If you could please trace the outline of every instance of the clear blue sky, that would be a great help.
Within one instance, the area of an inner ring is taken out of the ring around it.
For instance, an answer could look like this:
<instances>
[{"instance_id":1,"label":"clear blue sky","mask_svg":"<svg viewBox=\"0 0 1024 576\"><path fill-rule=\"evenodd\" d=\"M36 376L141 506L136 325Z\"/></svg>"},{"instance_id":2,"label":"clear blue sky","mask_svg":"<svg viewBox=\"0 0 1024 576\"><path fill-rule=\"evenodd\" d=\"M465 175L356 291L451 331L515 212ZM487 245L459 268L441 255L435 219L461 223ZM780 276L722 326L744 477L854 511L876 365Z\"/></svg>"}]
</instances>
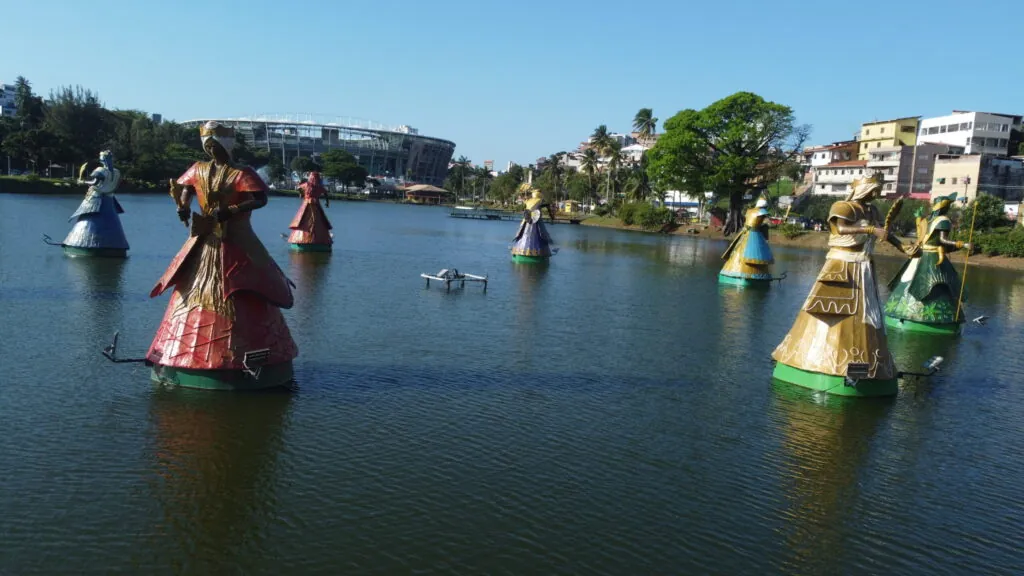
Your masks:
<instances>
[{"instance_id":1,"label":"clear blue sky","mask_svg":"<svg viewBox=\"0 0 1024 576\"><path fill-rule=\"evenodd\" d=\"M438 1L367 1L39 0L3 3L4 58L0 59L0 81L9 82L24 74L42 94L60 85L77 84L97 91L108 107L140 109L177 120L262 113L314 113L362 118L391 125L410 124L426 134L456 141L456 153L481 164L485 159L529 163L543 155L573 148L599 124L626 132L638 107L651 107L662 121L684 108L700 108L735 91L748 90L793 108L799 122L811 124L815 143L849 138L863 121L911 115L943 115L956 108L1024 114L1024 66L1019 48L1024 12L1023 0L991 0L969 3L940 0L897 0L853 3L786 0L651 1L640 3L562 0L502 2Z\"/></svg>"}]
</instances>

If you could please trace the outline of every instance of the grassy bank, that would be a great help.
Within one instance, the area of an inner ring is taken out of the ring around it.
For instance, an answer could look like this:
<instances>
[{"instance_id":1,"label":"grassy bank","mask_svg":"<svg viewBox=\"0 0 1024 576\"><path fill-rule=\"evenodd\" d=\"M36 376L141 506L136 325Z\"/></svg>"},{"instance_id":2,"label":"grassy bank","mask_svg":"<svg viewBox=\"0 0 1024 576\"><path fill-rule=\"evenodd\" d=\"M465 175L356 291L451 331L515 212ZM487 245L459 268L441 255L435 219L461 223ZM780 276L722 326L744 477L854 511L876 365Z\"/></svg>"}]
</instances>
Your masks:
<instances>
[{"instance_id":1,"label":"grassy bank","mask_svg":"<svg viewBox=\"0 0 1024 576\"><path fill-rule=\"evenodd\" d=\"M769 234L769 244L825 252L828 248L828 232L807 231L789 238L775 230ZM970 255L969 261L971 265L987 266L1020 271L1024 271L1024 257L1020 258L1002 255L991 255L983 253L975 253ZM670 231L671 235L702 238L726 242L732 239L705 225L683 224ZM583 225L603 227L623 230L653 233L636 226L626 226L618 218L607 216L603 217L591 216L582 222ZM900 258L905 258L904 254L888 243L876 243L875 253L880 256ZM959 251L949 255L949 260L961 266L965 256L965 252ZM981 249L984 245L983 236L975 233L975 245ZM915 240L903 237L901 241L907 246ZM1024 231L1019 233L1024 237Z\"/></svg>"}]
</instances>

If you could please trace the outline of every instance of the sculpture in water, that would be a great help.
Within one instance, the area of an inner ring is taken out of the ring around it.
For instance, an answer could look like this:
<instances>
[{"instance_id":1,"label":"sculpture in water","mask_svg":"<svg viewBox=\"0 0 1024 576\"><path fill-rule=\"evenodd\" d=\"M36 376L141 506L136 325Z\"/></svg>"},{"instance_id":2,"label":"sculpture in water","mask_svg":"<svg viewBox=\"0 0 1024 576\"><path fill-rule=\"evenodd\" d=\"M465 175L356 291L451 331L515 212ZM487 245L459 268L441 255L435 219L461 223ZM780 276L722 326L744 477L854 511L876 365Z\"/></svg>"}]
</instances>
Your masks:
<instances>
[{"instance_id":1,"label":"sculpture in water","mask_svg":"<svg viewBox=\"0 0 1024 576\"><path fill-rule=\"evenodd\" d=\"M754 207L746 212L744 226L722 256L726 262L719 274L719 281L724 284L731 284L743 286L752 285L771 285L773 256L767 240L768 228L766 221L768 217L767 200L762 197L757 200Z\"/></svg>"},{"instance_id":2,"label":"sculpture in water","mask_svg":"<svg viewBox=\"0 0 1024 576\"><path fill-rule=\"evenodd\" d=\"M154 364L153 377L156 381L191 387L221 389L267 388L283 385L292 380L292 360L298 353L280 309L293 306L292 285L253 232L249 213L267 203L266 185L252 169L232 164L233 129L210 121L201 128L202 145L212 160L196 162L176 181L171 180L171 194L177 204L179 218L190 227L190 236L149 295L154 297L173 287L170 302L146 358ZM196 197L201 213L190 213L191 198Z\"/></svg>"},{"instance_id":3,"label":"sculpture in water","mask_svg":"<svg viewBox=\"0 0 1024 576\"><path fill-rule=\"evenodd\" d=\"M916 219L917 243L909 250L910 257L889 284L890 296L885 306L886 325L890 327L911 331L945 334L954 334L958 332L963 321L963 311L960 306L961 278L945 254L964 248L970 251L970 245L963 242L953 241L948 237L952 230L952 224L947 214L956 198L955 194L934 199L930 214L926 217L919 215Z\"/></svg>"},{"instance_id":4,"label":"sculpture in water","mask_svg":"<svg viewBox=\"0 0 1024 576\"><path fill-rule=\"evenodd\" d=\"M125 257L129 248L118 214L125 212L114 195L120 183L121 175L119 170L114 167L111 151L104 151L100 153L98 166L93 163L83 164L80 170L78 183L89 185L88 191L83 201L68 221L75 222L62 244L65 254L75 256L90 256ZM86 180L84 176L91 164L95 166Z\"/></svg>"},{"instance_id":5,"label":"sculpture in water","mask_svg":"<svg viewBox=\"0 0 1024 576\"><path fill-rule=\"evenodd\" d=\"M331 251L333 240L331 234L332 226L323 208L320 204L321 197L329 208L330 201L327 191L321 183L321 177L319 172L313 171L299 187L302 199L302 203L290 226L291 231L288 241L291 249L297 251Z\"/></svg>"},{"instance_id":6,"label":"sculpture in water","mask_svg":"<svg viewBox=\"0 0 1024 576\"><path fill-rule=\"evenodd\" d=\"M546 262L553 253L551 246L552 240L543 224L541 210L546 208L553 219L550 205L543 201L540 191L533 190L530 197L526 202L526 209L518 231L513 241L511 252L514 261L531 263ZM527 185L526 189L530 189Z\"/></svg>"},{"instance_id":7,"label":"sculpture in water","mask_svg":"<svg viewBox=\"0 0 1024 576\"><path fill-rule=\"evenodd\" d=\"M897 373L889 350L875 276L872 254L876 238L903 248L888 229L901 204L898 200L882 227L877 209L871 204L881 190L882 181L875 176L854 181L850 197L831 206L828 222L830 233L826 260L791 329L773 353L776 364L773 376L777 379L834 394L856 396L881 396L897 394Z\"/></svg>"}]
</instances>

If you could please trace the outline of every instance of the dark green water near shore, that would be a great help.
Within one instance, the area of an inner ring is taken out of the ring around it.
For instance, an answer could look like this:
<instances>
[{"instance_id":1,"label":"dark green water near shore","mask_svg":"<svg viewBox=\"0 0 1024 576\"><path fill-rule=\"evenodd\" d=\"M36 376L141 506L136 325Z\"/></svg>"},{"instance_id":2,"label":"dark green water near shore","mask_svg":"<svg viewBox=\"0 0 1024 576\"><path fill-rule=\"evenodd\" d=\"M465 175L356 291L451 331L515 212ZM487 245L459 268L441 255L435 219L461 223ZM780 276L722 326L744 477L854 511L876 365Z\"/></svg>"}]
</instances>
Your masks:
<instances>
[{"instance_id":1,"label":"dark green water near shore","mask_svg":"<svg viewBox=\"0 0 1024 576\"><path fill-rule=\"evenodd\" d=\"M80 197L0 196L0 574L66 573L537 574L1012 574L1024 566L1020 537L1024 463L1024 276L997 270L970 270L971 316L989 315L987 327L970 326L960 339L889 336L901 368L912 369L934 353L946 356L943 371L932 380L903 382L900 397L883 402L829 398L772 382L769 355L788 329L824 257L816 252L776 248L777 269L790 277L766 293L719 287L716 278L724 243L563 225L550 228L562 250L547 267L514 265L507 249L517 223L455 220L443 209L364 203L331 203L336 243L334 254L290 254L282 237L298 203L277 197L254 215L254 227L296 286L296 306L285 313L300 350L295 394L229 394L155 388L142 367L109 364L99 352L118 329L122 355L140 355L149 344L168 299L146 296L187 235L165 196L122 196L131 257L125 262L68 259L39 240L42 232L61 239ZM487 291L426 289L418 274L449 267L492 277ZM881 259L879 278L888 279L901 262Z\"/></svg>"}]
</instances>

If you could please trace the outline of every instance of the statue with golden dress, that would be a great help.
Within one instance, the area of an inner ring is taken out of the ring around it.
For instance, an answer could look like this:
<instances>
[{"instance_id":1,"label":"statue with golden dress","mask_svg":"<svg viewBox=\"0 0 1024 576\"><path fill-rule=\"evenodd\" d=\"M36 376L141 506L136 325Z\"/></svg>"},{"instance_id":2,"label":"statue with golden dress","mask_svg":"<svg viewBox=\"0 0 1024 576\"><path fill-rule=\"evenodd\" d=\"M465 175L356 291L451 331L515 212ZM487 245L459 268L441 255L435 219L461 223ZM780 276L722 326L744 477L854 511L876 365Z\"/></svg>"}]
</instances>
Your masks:
<instances>
[{"instance_id":1,"label":"statue with golden dress","mask_svg":"<svg viewBox=\"0 0 1024 576\"><path fill-rule=\"evenodd\" d=\"M872 254L876 240L888 241L902 250L902 246L889 229L902 204L898 199L883 224L877 209L872 203L881 191L882 181L877 175L853 181L853 191L846 199L833 204L828 215L829 237L826 260L792 327L771 356L777 362L772 376L779 380L838 395L857 396L878 396L895 395L898 391L897 380L899 376L889 349L876 280Z\"/></svg>"}]
</instances>

